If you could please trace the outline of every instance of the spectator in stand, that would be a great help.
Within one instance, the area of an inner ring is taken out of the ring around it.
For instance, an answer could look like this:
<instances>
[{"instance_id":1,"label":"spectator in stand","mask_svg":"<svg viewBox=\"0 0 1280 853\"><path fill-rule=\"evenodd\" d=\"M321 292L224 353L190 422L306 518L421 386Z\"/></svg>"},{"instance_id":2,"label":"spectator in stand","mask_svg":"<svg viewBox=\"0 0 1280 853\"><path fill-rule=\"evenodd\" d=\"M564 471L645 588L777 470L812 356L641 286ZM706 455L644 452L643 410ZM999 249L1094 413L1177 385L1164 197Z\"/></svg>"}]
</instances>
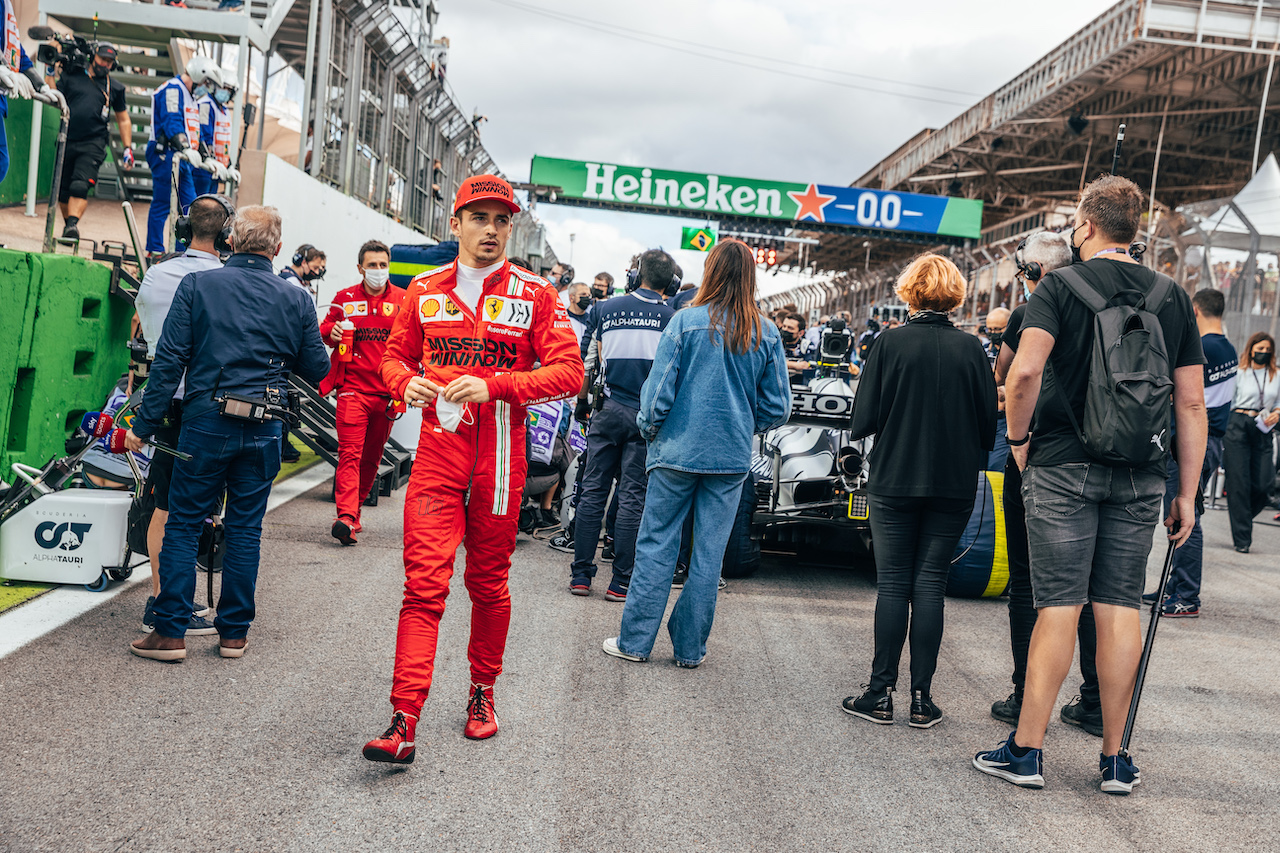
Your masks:
<instances>
[{"instance_id":1,"label":"spectator in stand","mask_svg":"<svg viewBox=\"0 0 1280 853\"><path fill-rule=\"evenodd\" d=\"M648 377L662 332L675 312L664 301L664 293L675 273L676 264L664 250L649 250L641 255L634 291L600 305L594 337L598 344L604 379L605 404L591 419L585 473L575 521L575 557L571 569L570 590L573 595L587 596L596 571L596 544L609 499L609 487L615 470L619 471L617 489L619 505L614 547L613 576L605 595L609 601L625 601L634 559L635 539L643 510L646 484L645 458L646 448L637 424L641 388Z\"/></svg>"},{"instance_id":2,"label":"spectator in stand","mask_svg":"<svg viewBox=\"0 0 1280 853\"><path fill-rule=\"evenodd\" d=\"M973 508L978 480L994 442L996 422L996 388L990 365L979 342L954 326L947 315L965 300L965 279L950 259L928 253L915 259L901 274L895 292L907 304L911 319L903 329L881 337L864 369L854 404L851 438L877 437L870 456L869 500L878 582L871 677L862 696L844 699L845 712L881 725L893 723L893 700L903 642L910 636L911 684L910 727L930 728L943 716L930 694L943 632L944 596L952 557Z\"/></svg>"},{"instance_id":3,"label":"spectator in stand","mask_svg":"<svg viewBox=\"0 0 1280 853\"><path fill-rule=\"evenodd\" d=\"M1197 502L1194 525L1186 544L1175 552L1169 583L1163 591L1158 590L1143 596L1144 603L1151 604L1162 594L1162 614L1167 617L1194 618L1199 616L1203 549L1203 534L1200 518L1203 507L1203 492L1211 476L1219 468L1223 453L1223 441L1230 418L1238 371L1238 354L1223 333L1222 320L1226 301L1219 291L1207 287L1197 292L1191 300L1206 360L1204 368L1205 402L1208 415L1208 436L1204 461L1200 473L1200 498ZM1166 514L1175 495L1181 475L1177 461L1171 456L1168 463L1168 479L1166 483ZM1271 445L1271 435L1265 435L1262 442L1269 452Z\"/></svg>"},{"instance_id":4,"label":"spectator in stand","mask_svg":"<svg viewBox=\"0 0 1280 853\"><path fill-rule=\"evenodd\" d=\"M369 240L359 249L357 271L362 279L356 284L337 293L319 330L322 337L333 350L330 371L319 387L322 395L337 391L336 422L339 446L339 458L334 487L336 512L330 535L344 545L355 545L361 528L361 509L374 484L394 419L393 399L379 372L388 339L406 291L389 283L389 248L379 241ZM344 331L350 331L350 353L343 350Z\"/></svg>"},{"instance_id":5,"label":"spectator in stand","mask_svg":"<svg viewBox=\"0 0 1280 853\"><path fill-rule=\"evenodd\" d=\"M1280 372L1276 366L1274 338L1260 331L1249 338L1239 365L1231 411L1222 446L1222 460L1226 475L1226 492L1232 537L1236 552L1249 553L1252 543L1252 520L1266 505L1275 476L1271 458L1273 443L1270 431L1280 420Z\"/></svg>"},{"instance_id":6,"label":"spectator in stand","mask_svg":"<svg viewBox=\"0 0 1280 853\"><path fill-rule=\"evenodd\" d=\"M604 640L603 652L630 661L645 661L651 654L671 590L671 568L676 562L684 520L692 509L694 530L692 558L688 575L668 622L677 666L692 668L702 663L714 616L722 560L748 472L753 435L783 424L790 414L791 402L779 333L763 320L755 304L755 262L750 248L735 239L718 244L707 258L704 282L694 306L677 314L663 334L648 381L644 382L638 423L650 445L647 462L649 481L631 585L618 636Z\"/></svg>"}]
</instances>

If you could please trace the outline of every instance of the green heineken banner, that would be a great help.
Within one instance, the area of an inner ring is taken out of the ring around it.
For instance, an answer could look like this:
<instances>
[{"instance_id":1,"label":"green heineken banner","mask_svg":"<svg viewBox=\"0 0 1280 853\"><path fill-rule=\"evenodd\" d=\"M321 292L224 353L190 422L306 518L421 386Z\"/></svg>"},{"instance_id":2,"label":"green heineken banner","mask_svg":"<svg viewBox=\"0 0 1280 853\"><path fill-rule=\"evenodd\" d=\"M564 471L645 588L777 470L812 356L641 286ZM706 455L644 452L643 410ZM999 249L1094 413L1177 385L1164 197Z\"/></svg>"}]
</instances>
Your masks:
<instances>
[{"instance_id":1,"label":"green heineken banner","mask_svg":"<svg viewBox=\"0 0 1280 853\"><path fill-rule=\"evenodd\" d=\"M684 227L682 231L681 249L707 252L716 244L716 233L708 228Z\"/></svg>"},{"instance_id":2,"label":"green heineken banner","mask_svg":"<svg viewBox=\"0 0 1280 853\"><path fill-rule=\"evenodd\" d=\"M828 185L781 182L560 159L533 156L530 183L559 187L558 193L563 199L651 209L654 213L707 215L714 214L815 223L970 238L980 237L983 201L978 200Z\"/></svg>"}]
</instances>

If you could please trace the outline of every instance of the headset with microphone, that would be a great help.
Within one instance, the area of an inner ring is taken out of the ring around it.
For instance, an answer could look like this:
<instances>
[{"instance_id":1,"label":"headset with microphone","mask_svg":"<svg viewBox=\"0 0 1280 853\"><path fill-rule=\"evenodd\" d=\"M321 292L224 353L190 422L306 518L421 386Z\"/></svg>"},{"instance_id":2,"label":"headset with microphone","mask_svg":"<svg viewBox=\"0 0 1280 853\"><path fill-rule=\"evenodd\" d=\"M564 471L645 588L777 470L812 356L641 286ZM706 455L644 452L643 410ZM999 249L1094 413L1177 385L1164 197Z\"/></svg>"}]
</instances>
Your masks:
<instances>
[{"instance_id":1,"label":"headset with microphone","mask_svg":"<svg viewBox=\"0 0 1280 853\"><path fill-rule=\"evenodd\" d=\"M211 199L217 201L227 215L223 225L215 237L214 242L215 249L222 253L229 253L233 250L230 243L231 233L231 224L236 212L235 208L225 197L215 194L205 194L198 197L192 201L192 205L203 199ZM177 240L189 246L192 242L193 236L189 211L192 206L188 205L188 213L178 216L175 223L175 233Z\"/></svg>"},{"instance_id":2,"label":"headset with microphone","mask_svg":"<svg viewBox=\"0 0 1280 853\"><path fill-rule=\"evenodd\" d=\"M627 269L625 291L629 293L633 292L640 287L641 281L640 270L638 266L628 270ZM663 293L664 297L669 298L679 292L682 281L678 275L673 274L671 280L667 285Z\"/></svg>"},{"instance_id":3,"label":"headset with microphone","mask_svg":"<svg viewBox=\"0 0 1280 853\"><path fill-rule=\"evenodd\" d=\"M1033 282L1038 282L1044 275L1042 267L1038 262L1025 260L1024 254L1028 238L1024 237L1017 247L1014 254L1014 259L1017 270L1021 273L1029 280Z\"/></svg>"},{"instance_id":4,"label":"headset with microphone","mask_svg":"<svg viewBox=\"0 0 1280 853\"><path fill-rule=\"evenodd\" d=\"M316 248L311 244L304 244L293 254L291 262L294 267L301 266L307 260L306 256L309 251Z\"/></svg>"}]
</instances>

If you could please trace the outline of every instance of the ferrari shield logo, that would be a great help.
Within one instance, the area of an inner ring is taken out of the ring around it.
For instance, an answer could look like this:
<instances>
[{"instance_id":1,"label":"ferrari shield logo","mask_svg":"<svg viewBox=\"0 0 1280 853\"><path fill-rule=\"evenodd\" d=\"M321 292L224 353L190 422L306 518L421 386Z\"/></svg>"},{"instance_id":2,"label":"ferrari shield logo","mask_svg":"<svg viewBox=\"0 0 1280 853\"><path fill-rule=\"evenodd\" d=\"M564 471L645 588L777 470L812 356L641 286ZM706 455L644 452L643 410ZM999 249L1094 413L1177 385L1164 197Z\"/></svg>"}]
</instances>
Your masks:
<instances>
[{"instance_id":1,"label":"ferrari shield logo","mask_svg":"<svg viewBox=\"0 0 1280 853\"><path fill-rule=\"evenodd\" d=\"M485 309L490 321L493 322L497 321L499 316L502 312L504 304L502 299L491 297L486 302Z\"/></svg>"},{"instance_id":2,"label":"ferrari shield logo","mask_svg":"<svg viewBox=\"0 0 1280 853\"><path fill-rule=\"evenodd\" d=\"M382 314L386 317L394 316L396 306L393 302L384 302L382 305Z\"/></svg>"},{"instance_id":3,"label":"ferrari shield logo","mask_svg":"<svg viewBox=\"0 0 1280 853\"><path fill-rule=\"evenodd\" d=\"M523 329L530 329L533 313L533 301L519 299L490 297L485 303L485 310L491 324L506 326Z\"/></svg>"}]
</instances>

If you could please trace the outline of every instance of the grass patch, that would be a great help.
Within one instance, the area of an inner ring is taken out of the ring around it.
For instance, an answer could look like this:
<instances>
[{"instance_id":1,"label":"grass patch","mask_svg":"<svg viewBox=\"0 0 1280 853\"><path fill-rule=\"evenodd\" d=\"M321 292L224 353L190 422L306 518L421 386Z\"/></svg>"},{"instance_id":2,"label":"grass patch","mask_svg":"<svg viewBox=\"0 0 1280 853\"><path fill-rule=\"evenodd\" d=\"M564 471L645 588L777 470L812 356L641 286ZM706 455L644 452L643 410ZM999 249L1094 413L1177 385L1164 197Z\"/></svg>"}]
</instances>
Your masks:
<instances>
[{"instance_id":1,"label":"grass patch","mask_svg":"<svg viewBox=\"0 0 1280 853\"><path fill-rule=\"evenodd\" d=\"M53 584L34 583L21 581L4 581L0 586L0 612L11 608L40 595L53 588Z\"/></svg>"},{"instance_id":2,"label":"grass patch","mask_svg":"<svg viewBox=\"0 0 1280 853\"><path fill-rule=\"evenodd\" d=\"M301 458L296 462L282 464L280 471L275 478L274 483L279 483L300 472L309 468L322 461L316 453L304 445L294 442L291 435L288 440L291 445L300 452Z\"/></svg>"}]
</instances>

